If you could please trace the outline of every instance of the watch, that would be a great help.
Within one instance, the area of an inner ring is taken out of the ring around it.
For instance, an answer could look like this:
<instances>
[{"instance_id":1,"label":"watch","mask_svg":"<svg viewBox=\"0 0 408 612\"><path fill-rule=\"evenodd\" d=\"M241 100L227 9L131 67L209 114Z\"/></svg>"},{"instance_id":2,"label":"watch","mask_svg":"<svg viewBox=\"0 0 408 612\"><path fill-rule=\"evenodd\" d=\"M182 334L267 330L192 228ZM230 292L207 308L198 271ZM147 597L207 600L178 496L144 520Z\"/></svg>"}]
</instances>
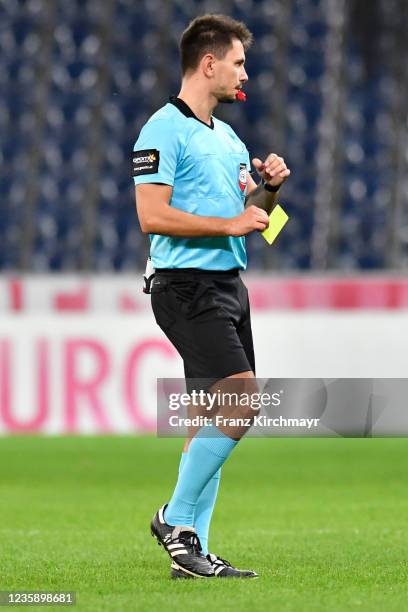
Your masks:
<instances>
[{"instance_id":1,"label":"watch","mask_svg":"<svg viewBox=\"0 0 408 612\"><path fill-rule=\"evenodd\" d=\"M276 186L274 187L270 185L264 181L262 181L262 185L265 190L272 193L276 193L280 188L281 185Z\"/></svg>"}]
</instances>

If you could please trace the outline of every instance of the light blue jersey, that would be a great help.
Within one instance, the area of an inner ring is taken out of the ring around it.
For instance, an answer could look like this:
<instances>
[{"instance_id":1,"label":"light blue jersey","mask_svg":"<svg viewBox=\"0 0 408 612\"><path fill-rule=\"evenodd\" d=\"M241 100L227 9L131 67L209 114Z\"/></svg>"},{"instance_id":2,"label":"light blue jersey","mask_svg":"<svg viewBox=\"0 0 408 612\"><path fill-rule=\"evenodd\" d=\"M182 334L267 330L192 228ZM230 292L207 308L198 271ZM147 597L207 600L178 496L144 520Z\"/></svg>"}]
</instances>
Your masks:
<instances>
[{"instance_id":1,"label":"light blue jersey","mask_svg":"<svg viewBox=\"0 0 408 612\"><path fill-rule=\"evenodd\" d=\"M212 127L197 119L188 106L176 97L170 102L156 112L144 126L134 147L133 160L133 174L135 184L156 183L171 185L173 189L170 205L181 210L197 215L230 218L243 213L247 188L247 173L250 167L249 155L245 146L229 125L213 117ZM245 237L207 237L183 238L151 234L151 256L154 268L196 268L208 270L246 269Z\"/></svg>"}]
</instances>

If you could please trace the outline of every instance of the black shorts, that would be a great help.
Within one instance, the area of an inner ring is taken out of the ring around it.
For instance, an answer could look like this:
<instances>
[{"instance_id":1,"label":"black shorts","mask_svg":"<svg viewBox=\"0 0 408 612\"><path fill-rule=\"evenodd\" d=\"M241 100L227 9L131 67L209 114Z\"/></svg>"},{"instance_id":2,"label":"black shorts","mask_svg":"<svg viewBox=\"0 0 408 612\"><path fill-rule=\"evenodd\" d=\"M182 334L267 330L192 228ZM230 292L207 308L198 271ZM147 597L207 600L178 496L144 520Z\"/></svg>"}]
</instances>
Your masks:
<instances>
[{"instance_id":1,"label":"black shorts","mask_svg":"<svg viewBox=\"0 0 408 612\"><path fill-rule=\"evenodd\" d=\"M247 289L241 279L238 270L224 271L207 271L192 269L179 269L175 270L157 270L151 289L152 308L156 321L183 359L186 379L207 379L201 388L207 388L220 379L246 371L255 371L255 361L250 316L250 309ZM188 383L186 388L190 391L198 385Z\"/></svg>"}]
</instances>

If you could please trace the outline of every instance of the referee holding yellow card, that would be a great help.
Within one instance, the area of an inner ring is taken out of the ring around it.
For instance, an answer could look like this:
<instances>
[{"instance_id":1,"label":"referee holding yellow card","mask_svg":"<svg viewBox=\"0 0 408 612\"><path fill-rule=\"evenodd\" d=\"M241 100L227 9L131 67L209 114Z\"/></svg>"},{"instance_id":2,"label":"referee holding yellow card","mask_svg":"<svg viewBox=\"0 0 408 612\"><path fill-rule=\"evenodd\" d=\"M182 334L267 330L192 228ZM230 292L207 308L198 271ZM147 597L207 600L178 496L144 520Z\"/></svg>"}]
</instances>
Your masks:
<instances>
[{"instance_id":1,"label":"referee holding yellow card","mask_svg":"<svg viewBox=\"0 0 408 612\"><path fill-rule=\"evenodd\" d=\"M223 15L205 15L194 19L183 33L180 43L182 82L180 92L154 114L142 128L133 152L133 175L136 188L137 211L142 231L151 235L151 261L156 274L149 273L146 292L151 292L152 308L158 324L183 358L187 391L201 390L217 392L236 379L251 393L257 392L248 292L240 277L240 271L246 269L245 236L254 231L263 232L264 238L271 244L288 219L277 203L278 191L290 173L282 157L272 152L262 161L256 158L251 161L261 179L258 186L251 177L249 155L245 146L229 125L212 116L218 103L229 103L245 99L242 89L248 79L245 69L245 52L252 44L252 35L244 24ZM177 482L171 497L155 514L151 523L151 533L170 555L172 578L255 578L256 571L239 569L208 548L209 527L221 477L221 468L247 429L209 424L192 433L185 443ZM240 416L253 418L252 407L240 408Z\"/></svg>"}]
</instances>

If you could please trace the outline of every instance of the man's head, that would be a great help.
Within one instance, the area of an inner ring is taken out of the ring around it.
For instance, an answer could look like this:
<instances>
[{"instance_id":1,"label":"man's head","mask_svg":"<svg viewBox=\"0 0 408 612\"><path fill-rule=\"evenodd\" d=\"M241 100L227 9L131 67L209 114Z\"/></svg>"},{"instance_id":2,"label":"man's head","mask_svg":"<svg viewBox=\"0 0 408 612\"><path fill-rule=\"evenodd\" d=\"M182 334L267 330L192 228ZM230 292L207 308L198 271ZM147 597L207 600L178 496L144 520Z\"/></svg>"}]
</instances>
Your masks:
<instances>
[{"instance_id":1,"label":"man's head","mask_svg":"<svg viewBox=\"0 0 408 612\"><path fill-rule=\"evenodd\" d=\"M245 58L245 51L251 46L253 38L251 33L243 23L234 20L228 16L211 14L202 16L194 19L183 33L180 43L181 62L183 77L188 77L196 74L205 78L210 92L216 97L219 102L230 102L234 101L237 89L241 88L248 79L244 66Z\"/></svg>"}]
</instances>

